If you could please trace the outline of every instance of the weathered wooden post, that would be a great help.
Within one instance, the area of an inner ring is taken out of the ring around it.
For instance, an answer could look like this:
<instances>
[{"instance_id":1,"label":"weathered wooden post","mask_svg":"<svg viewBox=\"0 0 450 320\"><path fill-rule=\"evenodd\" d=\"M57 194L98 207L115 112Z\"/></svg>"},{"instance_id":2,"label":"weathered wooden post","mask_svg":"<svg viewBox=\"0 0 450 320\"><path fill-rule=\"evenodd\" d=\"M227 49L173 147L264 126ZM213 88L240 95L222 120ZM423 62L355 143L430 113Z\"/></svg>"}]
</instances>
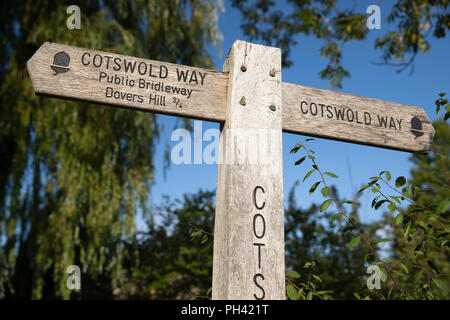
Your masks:
<instances>
[{"instance_id":1,"label":"weathered wooden post","mask_svg":"<svg viewBox=\"0 0 450 320\"><path fill-rule=\"evenodd\" d=\"M226 118L221 131L220 155L218 169L214 242L212 299L285 299L284 213L283 194L282 153L281 61L281 49L237 41L233 45L224 64L223 71L229 73L226 113ZM251 150L256 142L258 147Z\"/></svg>"}]
</instances>

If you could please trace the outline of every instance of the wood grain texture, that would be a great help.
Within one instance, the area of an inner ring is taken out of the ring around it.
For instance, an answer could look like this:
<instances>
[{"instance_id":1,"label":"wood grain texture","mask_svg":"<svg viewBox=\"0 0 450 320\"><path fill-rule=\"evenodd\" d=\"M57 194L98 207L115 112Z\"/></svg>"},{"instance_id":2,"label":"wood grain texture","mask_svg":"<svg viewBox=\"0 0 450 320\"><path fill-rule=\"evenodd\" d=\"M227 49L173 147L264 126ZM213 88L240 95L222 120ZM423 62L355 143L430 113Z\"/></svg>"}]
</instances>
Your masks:
<instances>
[{"instance_id":1,"label":"wood grain texture","mask_svg":"<svg viewBox=\"0 0 450 320\"><path fill-rule=\"evenodd\" d=\"M306 135L361 144L405 151L426 152L430 150L434 134L434 129L426 114L422 108L353 95L287 83L282 83L283 105L283 128L284 132L298 133ZM414 129L420 121L422 129L418 130Z\"/></svg>"},{"instance_id":2,"label":"wood grain texture","mask_svg":"<svg viewBox=\"0 0 450 320\"><path fill-rule=\"evenodd\" d=\"M281 95L281 50L236 40L222 69L229 73L226 120L221 129L214 234L213 276L212 299L285 299L284 212L282 170L282 118ZM274 78L269 74L272 69L276 70ZM241 66L245 67L243 72Z\"/></svg>"},{"instance_id":3,"label":"wood grain texture","mask_svg":"<svg viewBox=\"0 0 450 320\"><path fill-rule=\"evenodd\" d=\"M76 47L55 43L45 42L26 64L36 94L88 101L97 103L185 117L215 121L225 121L225 102L228 74L217 71L180 65ZM63 51L71 58L66 72L56 73L58 66L54 64L55 55ZM114 83L108 83L108 79L112 79ZM107 93L107 87L112 88ZM135 85L130 85L133 80ZM141 83L144 87L140 88Z\"/></svg>"}]
</instances>

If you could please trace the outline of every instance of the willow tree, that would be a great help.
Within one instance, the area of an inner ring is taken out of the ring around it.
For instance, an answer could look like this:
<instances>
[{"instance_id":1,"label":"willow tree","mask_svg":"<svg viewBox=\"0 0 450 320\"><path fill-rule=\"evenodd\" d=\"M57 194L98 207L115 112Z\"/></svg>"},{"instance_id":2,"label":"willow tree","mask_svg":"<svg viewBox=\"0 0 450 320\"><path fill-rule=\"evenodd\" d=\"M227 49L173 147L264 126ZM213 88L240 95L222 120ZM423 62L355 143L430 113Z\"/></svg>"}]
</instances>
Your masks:
<instances>
[{"instance_id":1,"label":"willow tree","mask_svg":"<svg viewBox=\"0 0 450 320\"><path fill-rule=\"evenodd\" d=\"M68 298L72 294L66 287L66 268L73 264L79 265L83 271L81 296L107 297L123 278L124 241L134 241L136 212L147 213L147 201L154 176L154 164L155 142L158 137L158 126L155 115L70 101L35 96L25 66L26 62L44 41L51 41L77 46L201 67L214 67L207 48L218 43L220 36L217 25L217 14L222 8L221 2L200 0L77 1L81 11L81 29L69 30L65 24L70 15L66 11L72 1L24 0L25 1L1 1L0 52L0 158L0 297L33 298Z\"/></svg>"}]
</instances>

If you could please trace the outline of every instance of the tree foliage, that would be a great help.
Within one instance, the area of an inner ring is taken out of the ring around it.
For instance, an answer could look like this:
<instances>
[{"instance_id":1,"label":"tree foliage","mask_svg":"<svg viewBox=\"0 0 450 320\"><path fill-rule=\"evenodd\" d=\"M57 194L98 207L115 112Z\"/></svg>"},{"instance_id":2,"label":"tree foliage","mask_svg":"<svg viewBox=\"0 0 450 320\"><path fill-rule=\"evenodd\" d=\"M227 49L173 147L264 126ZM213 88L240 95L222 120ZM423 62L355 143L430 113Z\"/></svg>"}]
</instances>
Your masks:
<instances>
[{"instance_id":1,"label":"tree foliage","mask_svg":"<svg viewBox=\"0 0 450 320\"><path fill-rule=\"evenodd\" d=\"M299 275L293 279L287 271L287 290L292 291L291 297L287 291L289 299L308 299L308 295L311 291L310 298L319 298L326 299L328 295L336 299L351 299L355 291L359 290L366 272L363 261L366 253L360 246L349 250L347 244L353 237L351 230L345 220L340 217L333 218L336 214L335 210L320 210L319 206L313 204L310 208L303 210L296 205L294 193L295 189L295 184L289 194L287 207L285 213L286 218L285 227L286 270L293 270ZM380 227L378 223L361 225L365 232L375 238L375 231ZM358 205L354 204L350 208L350 215L358 220ZM289 286L302 290L300 295L291 290ZM333 186L330 191L339 198L337 189Z\"/></svg>"},{"instance_id":2,"label":"tree foliage","mask_svg":"<svg viewBox=\"0 0 450 320\"><path fill-rule=\"evenodd\" d=\"M212 272L212 255L213 227L215 206L215 192L199 190L196 194L184 195L182 199L173 201L169 197L165 197L162 204L153 208L151 216L147 221L148 231L142 232L139 236L136 244L130 243L129 250L137 253L130 258L127 278L127 283L121 288L119 297L146 299L189 299L195 297L203 297L208 295L208 291L211 286ZM139 261L136 266L133 261Z\"/></svg>"},{"instance_id":3,"label":"tree foliage","mask_svg":"<svg viewBox=\"0 0 450 320\"><path fill-rule=\"evenodd\" d=\"M80 295L91 293L98 298L108 297L123 277L124 241L135 239L135 213L148 214L147 199L153 179L155 140L158 136L158 127L155 115L96 106L91 104L35 96L26 72L25 63L44 41L53 41L76 46L203 67L214 66L206 48L210 45L216 45L220 37L217 27L217 13L221 6L220 2L199 0L147 1L77 1L81 11L81 30L68 30L66 26L67 8L72 1L26 0L22 1L2 1L0 13L2 20L1 28L0 103L0 296L23 298L68 298L71 292L65 287L66 269L71 264L81 265L89 290L82 290Z\"/></svg>"},{"instance_id":4,"label":"tree foliage","mask_svg":"<svg viewBox=\"0 0 450 320\"><path fill-rule=\"evenodd\" d=\"M241 26L245 34L252 40L259 40L268 45L282 48L284 66L292 65L291 54L292 48L298 44L298 35L313 36L324 41L320 51L321 56L328 59L328 65L319 73L321 78L328 79L331 87L336 88L342 88L342 80L352 74L343 67L342 47L345 43L364 40L370 31L366 26L366 21L369 16L364 9L357 8L356 1L340 2L333 0L312 0L302 1L288 0L284 2L285 7L281 8L280 2L269 0L233 0L232 5L239 9L242 15L242 22ZM395 25L394 29L386 32L377 38L374 47L382 51L381 64L392 64L402 70L413 65L414 59L418 53L430 51L429 35L439 39L445 37L450 25L449 0L397 0L385 20L390 26ZM383 30L390 29L383 26Z\"/></svg>"},{"instance_id":5,"label":"tree foliage","mask_svg":"<svg viewBox=\"0 0 450 320\"><path fill-rule=\"evenodd\" d=\"M450 285L450 263L449 236L450 228L449 224L450 216L450 178L449 174L450 166L450 125L441 119L433 123L436 133L432 152L427 155L414 154L410 159L415 164L411 170L410 184L414 189L414 193L411 198L414 203L409 208L409 212L416 214L417 204L426 208L430 225L416 227L416 237L412 231L414 227L414 220L407 217L397 224L402 225L404 229L396 228L391 231L394 242L392 247L393 257L398 258L403 257L406 252L414 251L417 246L425 252L422 254L415 252L411 259L405 260L404 264L410 272L402 274L399 280L402 286L411 292L421 283L420 292L423 297L427 297L427 292L431 293L428 297L439 297L443 299L449 299L450 293L448 289ZM388 215L385 219L392 224L393 217ZM422 238L421 233L425 235L424 241L416 241Z\"/></svg>"}]
</instances>

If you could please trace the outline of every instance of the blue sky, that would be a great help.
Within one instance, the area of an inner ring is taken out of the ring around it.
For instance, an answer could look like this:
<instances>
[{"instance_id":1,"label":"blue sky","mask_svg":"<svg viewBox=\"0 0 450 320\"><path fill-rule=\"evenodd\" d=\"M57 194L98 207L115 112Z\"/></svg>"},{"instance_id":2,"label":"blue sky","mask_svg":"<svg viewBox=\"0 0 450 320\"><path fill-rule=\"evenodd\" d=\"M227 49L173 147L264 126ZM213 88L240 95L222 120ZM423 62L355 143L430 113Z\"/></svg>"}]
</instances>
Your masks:
<instances>
[{"instance_id":1,"label":"blue sky","mask_svg":"<svg viewBox=\"0 0 450 320\"><path fill-rule=\"evenodd\" d=\"M434 102L439 92L446 92L450 94L448 77L450 69L450 42L446 40L437 40L430 38L431 52L416 56L414 73L410 76L408 70L396 74L394 67L373 65L380 60L381 52L374 49L374 40L391 28L384 20L390 11L391 2L381 1L380 6L382 19L381 30L371 30L366 40L345 45L343 49L343 63L345 68L351 72L351 78L344 80L342 92L373 98L422 107L432 121L436 118ZM351 198L361 185L367 183L368 179L383 170L389 170L394 178L401 175L408 177L411 166L409 153L322 139L310 142L310 147L315 151L319 166L325 171L331 171L338 175L339 179L332 179L339 190L341 197ZM217 179L217 165L182 164L178 165L171 164L164 177L163 173L165 145L175 146L177 142L170 142L172 128L180 127L176 117L158 115L158 121L166 128L157 147L155 179L150 198L153 204L159 204L162 200L162 195L169 195L172 199L179 198L186 193L195 193L200 189L215 190ZM298 44L292 49L291 56L294 66L283 70L282 81L329 90L328 80L321 80L318 74L326 65L327 60L320 57L319 52L322 42L312 37L297 36ZM219 17L219 24L223 37L222 47L224 54L221 56L217 47L210 50L215 62L217 70L221 70L227 52L235 40L248 40L240 29L240 13L225 0L225 12ZM305 136L283 133L283 159L285 200L296 179L301 181L310 168L306 161L300 166L293 166L299 155L289 154L290 149ZM295 192L297 204L305 209L312 203L320 204L323 200L319 190L311 197L308 192L312 183L319 179L310 178L304 183L300 183ZM372 210L370 206L372 195L367 192L359 199L361 203L360 216L362 221L372 221L380 216L381 212ZM369 5L378 1L358 1L358 7L363 13ZM202 121L203 132L210 128L219 128L219 124ZM353 1L343 1L344 5ZM331 206L328 210L337 210Z\"/></svg>"}]
</instances>

